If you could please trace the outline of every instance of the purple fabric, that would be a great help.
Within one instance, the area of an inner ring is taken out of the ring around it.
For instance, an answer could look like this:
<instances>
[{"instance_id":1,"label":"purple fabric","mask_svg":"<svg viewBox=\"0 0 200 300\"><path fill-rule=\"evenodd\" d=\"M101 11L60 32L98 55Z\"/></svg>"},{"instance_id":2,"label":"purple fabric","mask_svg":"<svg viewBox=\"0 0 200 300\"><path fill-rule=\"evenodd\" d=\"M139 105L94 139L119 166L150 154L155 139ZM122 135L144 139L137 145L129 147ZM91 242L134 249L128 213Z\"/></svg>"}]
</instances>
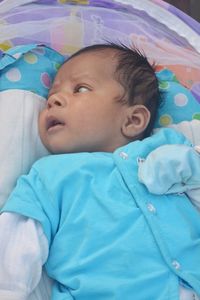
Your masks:
<instances>
[{"instance_id":1,"label":"purple fabric","mask_svg":"<svg viewBox=\"0 0 200 300\"><path fill-rule=\"evenodd\" d=\"M182 20L195 31L199 34L200 34L200 23L193 19L193 18L186 14L185 13L174 6L161 0L153 0L151 1L158 5L164 8Z\"/></svg>"},{"instance_id":2,"label":"purple fabric","mask_svg":"<svg viewBox=\"0 0 200 300\"><path fill-rule=\"evenodd\" d=\"M81 1L83 2L82 3L86 2L85 3L87 4L83 4L82 5L87 5L91 6L102 7L116 9L120 9L120 7L123 11L125 9L126 11L126 7L122 4L118 3L113 0L90 0L86 1ZM67 5L71 4L72 5L76 5L75 1L68 1L65 3L59 3L59 1L55 0L36 0L35 2L43 4L52 4ZM79 3L81 3L81 2L80 0ZM77 3L78 4L78 0Z\"/></svg>"},{"instance_id":3,"label":"purple fabric","mask_svg":"<svg viewBox=\"0 0 200 300\"><path fill-rule=\"evenodd\" d=\"M151 1L163 7L167 10L181 19L187 24L195 31L199 34L200 34L200 23L199 23L195 20L177 8L172 5L165 2L161 0L153 0ZM123 11L131 11L131 7L127 5L125 5L118 3L113 0L87 0L89 1L85 1L90 6L102 7L107 8L115 9ZM70 5L75 5L75 1L67 1L67 2L63 4L59 3L59 1L55 0L36 0L35 2L39 4L46 4L44 5L50 4L67 5L72 4ZM84 3L84 2L83 0L82 3ZM82 4L85 5L87 4Z\"/></svg>"},{"instance_id":4,"label":"purple fabric","mask_svg":"<svg viewBox=\"0 0 200 300\"><path fill-rule=\"evenodd\" d=\"M200 23L195 20L186 14L175 7L171 5L169 7L169 11L173 13L175 15L181 19L187 24L195 31L200 35Z\"/></svg>"},{"instance_id":5,"label":"purple fabric","mask_svg":"<svg viewBox=\"0 0 200 300\"><path fill-rule=\"evenodd\" d=\"M93 20L93 21L97 27L100 23L105 26L103 35L106 31L106 28L116 30L126 35L128 35L132 33L142 35L144 34L144 29L148 32L148 38L153 37L169 39L171 42L181 46L183 45L188 46L185 40L179 36L173 34L170 30L165 32L165 37L163 34L165 26L149 16L146 12L135 9L129 5L124 5L111 0L104 0L100 1L90 0L89 5L94 11L87 10L87 5L82 5L81 14L83 19L90 22L93 17L97 19ZM5 18L8 23L14 24L29 21L44 20L47 18L59 18L69 16L70 12L69 7L69 2L60 5L56 0L38 0L33 3L16 8L14 13L8 14ZM36 34L36 36L30 31L27 37L18 35L17 39L13 39L14 44L33 43L37 42L44 43L51 47L49 33L41 31ZM132 15L144 20L151 26L145 25L145 29L139 23L132 26L123 20L126 13L126 19L131 19ZM86 44L91 43L90 30L88 30L86 34ZM40 5L45 9L44 13L40 8ZM113 34L109 34L109 39L113 38ZM27 7L30 7L30 12L27 11ZM70 5L75 7L77 5Z\"/></svg>"}]
</instances>

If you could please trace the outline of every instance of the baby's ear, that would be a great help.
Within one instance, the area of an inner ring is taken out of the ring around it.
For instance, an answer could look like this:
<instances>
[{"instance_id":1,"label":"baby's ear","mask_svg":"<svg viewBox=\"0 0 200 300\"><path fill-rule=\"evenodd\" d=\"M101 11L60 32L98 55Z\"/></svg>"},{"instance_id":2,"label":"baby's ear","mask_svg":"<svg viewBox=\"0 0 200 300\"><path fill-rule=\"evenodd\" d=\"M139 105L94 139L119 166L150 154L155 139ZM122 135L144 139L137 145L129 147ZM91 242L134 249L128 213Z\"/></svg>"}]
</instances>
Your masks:
<instances>
[{"instance_id":1,"label":"baby's ear","mask_svg":"<svg viewBox=\"0 0 200 300\"><path fill-rule=\"evenodd\" d=\"M127 107L126 115L124 119L124 121L122 125L122 132L125 137L129 139L134 139L135 136L135 138L144 132L144 131L148 125L150 120L150 111L143 105L132 105L134 106Z\"/></svg>"}]
</instances>

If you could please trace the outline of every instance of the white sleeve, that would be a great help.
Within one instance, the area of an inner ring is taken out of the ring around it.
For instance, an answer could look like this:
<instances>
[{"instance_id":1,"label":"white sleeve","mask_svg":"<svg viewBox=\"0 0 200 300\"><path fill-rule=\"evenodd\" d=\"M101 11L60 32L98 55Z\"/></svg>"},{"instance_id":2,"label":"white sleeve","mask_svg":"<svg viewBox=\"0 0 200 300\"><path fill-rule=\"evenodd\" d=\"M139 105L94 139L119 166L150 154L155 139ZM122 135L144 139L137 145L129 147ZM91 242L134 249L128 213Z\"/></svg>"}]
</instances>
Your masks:
<instances>
[{"instance_id":1,"label":"white sleeve","mask_svg":"<svg viewBox=\"0 0 200 300\"><path fill-rule=\"evenodd\" d=\"M9 300L28 300L30 294L36 287L41 277L42 270L42 266L45 262L48 256L48 242L46 237L43 232L41 225L38 222L14 213L9 213L5 212L0 215L0 289L0 299Z\"/></svg>"}]
</instances>

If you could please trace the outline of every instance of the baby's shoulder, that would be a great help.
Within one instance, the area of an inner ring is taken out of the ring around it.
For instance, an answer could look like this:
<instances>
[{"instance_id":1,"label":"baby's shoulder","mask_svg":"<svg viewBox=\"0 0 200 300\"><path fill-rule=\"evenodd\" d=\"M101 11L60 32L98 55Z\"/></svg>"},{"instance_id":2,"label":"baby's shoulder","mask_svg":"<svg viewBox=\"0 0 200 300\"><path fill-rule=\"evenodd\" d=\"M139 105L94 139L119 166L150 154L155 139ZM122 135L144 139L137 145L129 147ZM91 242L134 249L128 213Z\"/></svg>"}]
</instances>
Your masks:
<instances>
[{"instance_id":1,"label":"baby's shoulder","mask_svg":"<svg viewBox=\"0 0 200 300\"><path fill-rule=\"evenodd\" d=\"M97 168L99 165L103 165L103 162L108 163L108 161L112 161L111 158L112 155L109 153L103 153L99 152L95 153L84 152L82 153L60 154L56 155L49 155L40 159L33 165L32 169L33 169L42 176L50 176L50 174L56 175L61 174L70 175L71 173L78 172L82 169L87 169L93 168L93 170L96 164Z\"/></svg>"}]
</instances>

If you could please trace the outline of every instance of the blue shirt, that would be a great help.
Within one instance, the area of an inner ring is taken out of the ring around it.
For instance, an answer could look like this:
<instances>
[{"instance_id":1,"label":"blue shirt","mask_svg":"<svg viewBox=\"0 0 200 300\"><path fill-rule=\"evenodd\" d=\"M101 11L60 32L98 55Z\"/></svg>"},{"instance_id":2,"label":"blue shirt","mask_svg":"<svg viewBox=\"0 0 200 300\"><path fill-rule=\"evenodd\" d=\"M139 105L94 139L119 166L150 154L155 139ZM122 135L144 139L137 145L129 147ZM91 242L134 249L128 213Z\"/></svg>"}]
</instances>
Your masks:
<instances>
[{"instance_id":1,"label":"blue shirt","mask_svg":"<svg viewBox=\"0 0 200 300\"><path fill-rule=\"evenodd\" d=\"M39 160L33 167L28 176L22 176L3 210L12 212L16 212L37 220L41 223L49 243L49 255L46 265L47 273L57 281L54 287L52 299L59 300L75 299L80 300L148 300L178 300L180 280L186 282L200 295L200 220L199 215L186 196L174 195L154 195L148 192L145 186L138 181L138 159L145 157L155 148L165 143L188 144L184 137L170 129L163 129L153 136L142 141L136 141L118 149L113 153L87 153L54 155Z\"/></svg>"}]
</instances>

